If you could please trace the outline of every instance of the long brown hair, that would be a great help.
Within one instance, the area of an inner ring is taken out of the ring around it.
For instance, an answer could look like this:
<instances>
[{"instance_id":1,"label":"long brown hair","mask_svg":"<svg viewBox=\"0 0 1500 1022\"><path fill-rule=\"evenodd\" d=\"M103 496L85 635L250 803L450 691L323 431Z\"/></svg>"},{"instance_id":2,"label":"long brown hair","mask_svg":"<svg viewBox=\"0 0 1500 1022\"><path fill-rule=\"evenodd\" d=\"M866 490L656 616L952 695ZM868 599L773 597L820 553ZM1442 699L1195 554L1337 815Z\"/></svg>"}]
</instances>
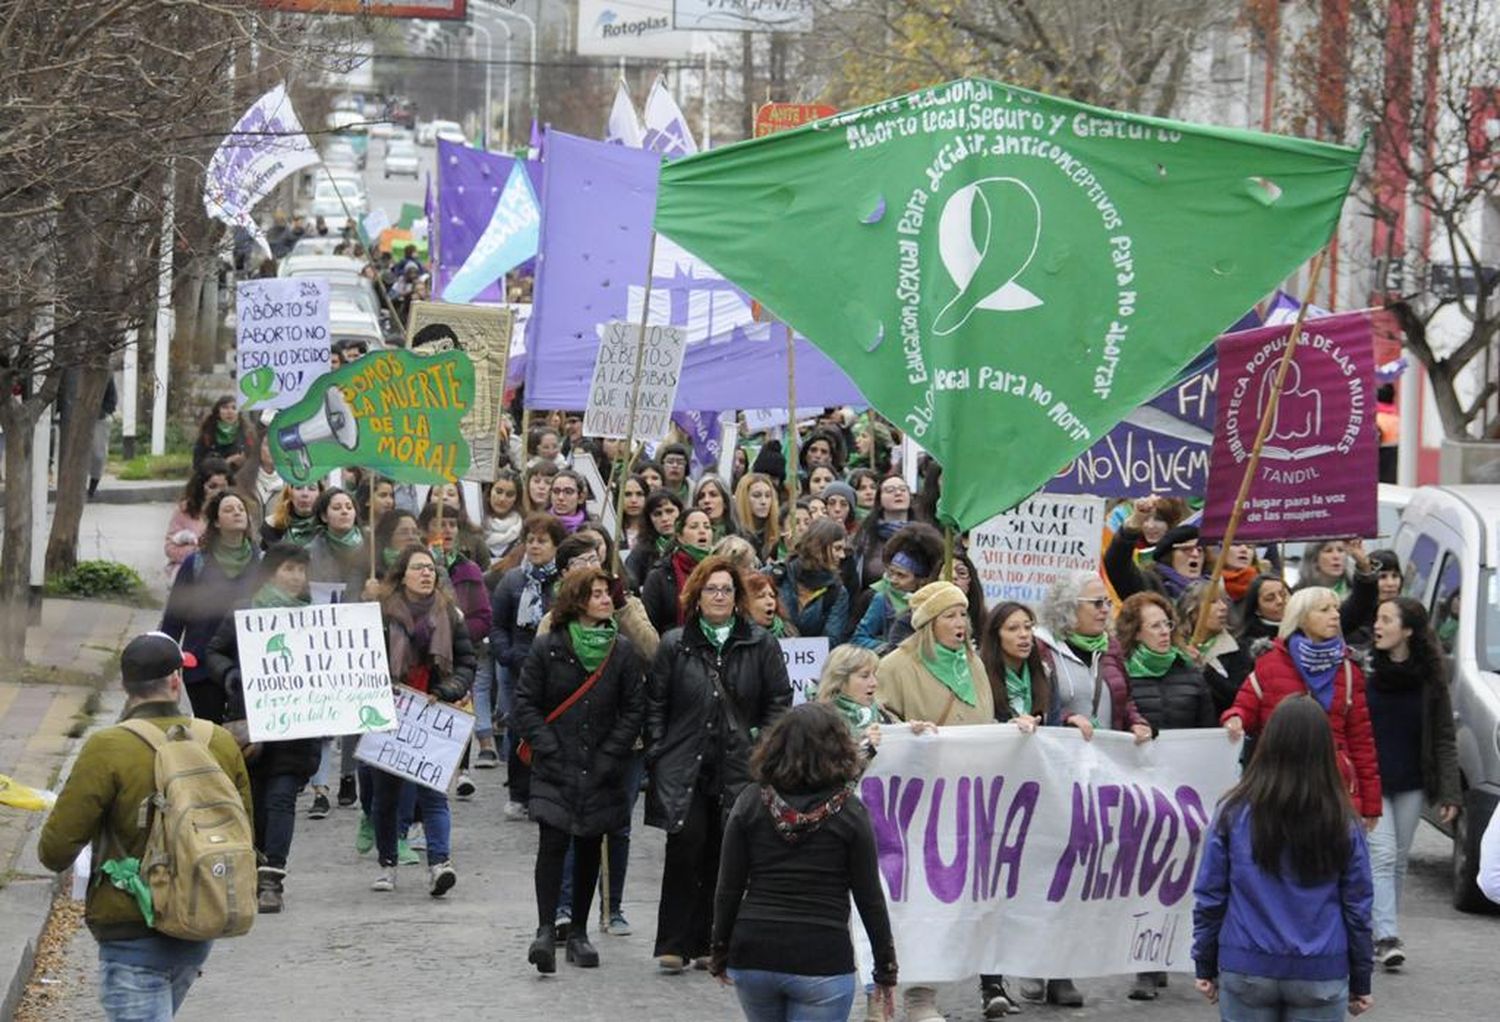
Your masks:
<instances>
[{"instance_id":1,"label":"long brown hair","mask_svg":"<svg viewBox=\"0 0 1500 1022\"><path fill-rule=\"evenodd\" d=\"M1011 719L1014 715L1011 710L1006 685L1006 664L999 632L1012 615L1018 612L1025 613L1035 627L1037 617L1027 605L1014 601L1005 601L989 612L980 634L980 658L985 667L993 696L996 718L1002 721ZM1051 679L1040 640L1033 637L1032 648L1025 663L1031 687L1031 701L1034 714L1045 716L1051 707L1052 699Z\"/></svg>"},{"instance_id":2,"label":"long brown hair","mask_svg":"<svg viewBox=\"0 0 1500 1022\"><path fill-rule=\"evenodd\" d=\"M755 780L783 794L819 792L847 784L860 775L861 759L844 719L828 704L813 702L793 707L776 721L752 752L750 766Z\"/></svg>"}]
</instances>

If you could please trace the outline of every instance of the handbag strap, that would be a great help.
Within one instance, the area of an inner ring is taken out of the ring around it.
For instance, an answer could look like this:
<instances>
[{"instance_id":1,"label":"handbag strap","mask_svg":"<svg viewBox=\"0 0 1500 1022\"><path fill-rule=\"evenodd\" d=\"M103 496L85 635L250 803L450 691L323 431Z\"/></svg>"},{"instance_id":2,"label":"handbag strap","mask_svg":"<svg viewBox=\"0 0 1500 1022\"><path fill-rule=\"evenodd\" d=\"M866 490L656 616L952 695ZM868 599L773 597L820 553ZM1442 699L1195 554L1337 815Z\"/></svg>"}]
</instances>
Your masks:
<instances>
[{"instance_id":1,"label":"handbag strap","mask_svg":"<svg viewBox=\"0 0 1500 1022\"><path fill-rule=\"evenodd\" d=\"M950 690L949 693L949 699L935 725L939 727L944 726L950 716L957 701L957 694Z\"/></svg>"},{"instance_id":2,"label":"handbag strap","mask_svg":"<svg viewBox=\"0 0 1500 1022\"><path fill-rule=\"evenodd\" d=\"M555 721L591 690L600 679L613 653L613 645L610 651L595 670L586 679L582 685L572 693L550 713L544 719L544 723L549 724Z\"/></svg>"},{"instance_id":3,"label":"handbag strap","mask_svg":"<svg viewBox=\"0 0 1500 1022\"><path fill-rule=\"evenodd\" d=\"M754 740L749 731L742 726L735 699L728 691L722 681L719 668L715 666L710 666L709 673L710 679L723 703L728 723L731 729L739 733L749 746L754 746Z\"/></svg>"}]
</instances>

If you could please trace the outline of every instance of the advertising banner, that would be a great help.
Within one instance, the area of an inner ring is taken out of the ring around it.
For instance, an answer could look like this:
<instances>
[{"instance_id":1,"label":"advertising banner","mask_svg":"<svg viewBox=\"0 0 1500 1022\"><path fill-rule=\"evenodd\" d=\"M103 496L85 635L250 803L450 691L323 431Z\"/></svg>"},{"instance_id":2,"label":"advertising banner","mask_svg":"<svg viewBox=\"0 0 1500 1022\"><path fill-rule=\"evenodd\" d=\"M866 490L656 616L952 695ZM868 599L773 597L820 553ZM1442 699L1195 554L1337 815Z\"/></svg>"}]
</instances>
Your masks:
<instances>
[{"instance_id":1,"label":"advertising banner","mask_svg":"<svg viewBox=\"0 0 1500 1022\"><path fill-rule=\"evenodd\" d=\"M678 30L806 33L813 29L814 0L672 0L674 24Z\"/></svg>"},{"instance_id":2,"label":"advertising banner","mask_svg":"<svg viewBox=\"0 0 1500 1022\"><path fill-rule=\"evenodd\" d=\"M577 51L579 55L674 58L689 57L694 37L692 32L674 30L672 23L672 0L578 0Z\"/></svg>"}]
</instances>

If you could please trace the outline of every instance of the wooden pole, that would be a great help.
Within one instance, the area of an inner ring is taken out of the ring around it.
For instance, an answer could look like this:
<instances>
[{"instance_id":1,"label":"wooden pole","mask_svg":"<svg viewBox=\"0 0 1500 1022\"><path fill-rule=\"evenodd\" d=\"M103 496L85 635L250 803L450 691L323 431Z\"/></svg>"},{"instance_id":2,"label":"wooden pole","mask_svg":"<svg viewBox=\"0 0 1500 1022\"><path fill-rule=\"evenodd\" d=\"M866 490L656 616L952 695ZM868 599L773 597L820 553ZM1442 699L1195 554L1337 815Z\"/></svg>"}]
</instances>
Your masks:
<instances>
[{"instance_id":1,"label":"wooden pole","mask_svg":"<svg viewBox=\"0 0 1500 1022\"><path fill-rule=\"evenodd\" d=\"M1309 292L1305 294L1277 369L1268 403L1259 423L1256 435L1220 545L1220 553L1213 573L1201 599L1191 640L1191 645L1196 646L1203 641L1210 607L1221 582L1227 551L1233 543L1250 486L1255 476L1266 439L1275 416L1281 394L1301 336L1309 305L1310 290L1315 287L1328 251L1326 246L1314 258L1309 277Z\"/></svg>"},{"instance_id":2,"label":"wooden pole","mask_svg":"<svg viewBox=\"0 0 1500 1022\"><path fill-rule=\"evenodd\" d=\"M652 231L646 266L646 279L639 325L626 438L627 467L635 461L637 407L643 367L647 326L649 315L657 234ZM624 520L623 503L625 483L629 475L629 471L622 471L617 482L615 506L616 510L615 545L618 559L624 536Z\"/></svg>"},{"instance_id":3,"label":"wooden pole","mask_svg":"<svg viewBox=\"0 0 1500 1022\"><path fill-rule=\"evenodd\" d=\"M789 554L797 542L796 508L799 493L799 442L796 409L795 360L794 334L789 324L783 323L786 333L788 396L788 416L786 461L787 469L789 520L789 538L787 544Z\"/></svg>"}]
</instances>

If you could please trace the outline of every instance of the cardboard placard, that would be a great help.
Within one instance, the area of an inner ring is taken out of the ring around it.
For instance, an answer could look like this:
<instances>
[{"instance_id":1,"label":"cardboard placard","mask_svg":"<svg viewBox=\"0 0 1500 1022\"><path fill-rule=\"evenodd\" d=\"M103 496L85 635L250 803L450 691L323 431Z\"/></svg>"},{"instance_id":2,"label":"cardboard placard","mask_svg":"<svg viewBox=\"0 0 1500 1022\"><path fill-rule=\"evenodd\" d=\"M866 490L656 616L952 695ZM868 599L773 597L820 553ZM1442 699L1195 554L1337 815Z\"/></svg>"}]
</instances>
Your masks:
<instances>
[{"instance_id":1,"label":"cardboard placard","mask_svg":"<svg viewBox=\"0 0 1500 1022\"><path fill-rule=\"evenodd\" d=\"M778 639L793 692L793 705L815 701L821 672L829 654L829 642L827 637L799 637Z\"/></svg>"},{"instance_id":2,"label":"cardboard placard","mask_svg":"<svg viewBox=\"0 0 1500 1022\"><path fill-rule=\"evenodd\" d=\"M639 389L635 388L637 353L640 340L641 325L612 320L603 326L584 419L584 433L589 436L622 439L630 435L632 396L636 398L634 437L661 437L667 435L685 353L686 333L680 326L646 325Z\"/></svg>"},{"instance_id":3,"label":"cardboard placard","mask_svg":"<svg viewBox=\"0 0 1500 1022\"><path fill-rule=\"evenodd\" d=\"M304 396L315 379L330 370L329 285L324 278L275 278L240 281L236 288L236 375L244 408L281 409L294 404Z\"/></svg>"},{"instance_id":4,"label":"cardboard placard","mask_svg":"<svg viewBox=\"0 0 1500 1022\"><path fill-rule=\"evenodd\" d=\"M391 732L363 734L356 750L356 759L375 768L443 793L449 793L456 781L459 762L470 740L476 721L474 715L447 703L431 701L425 693L398 684L394 687L396 728Z\"/></svg>"},{"instance_id":5,"label":"cardboard placard","mask_svg":"<svg viewBox=\"0 0 1500 1022\"><path fill-rule=\"evenodd\" d=\"M993 517L971 532L968 552L980 577L987 605L993 606L1003 600L1016 600L1036 607L1059 576L1075 570L1098 570L1105 517L1103 498L1037 493L1011 511Z\"/></svg>"}]
</instances>

